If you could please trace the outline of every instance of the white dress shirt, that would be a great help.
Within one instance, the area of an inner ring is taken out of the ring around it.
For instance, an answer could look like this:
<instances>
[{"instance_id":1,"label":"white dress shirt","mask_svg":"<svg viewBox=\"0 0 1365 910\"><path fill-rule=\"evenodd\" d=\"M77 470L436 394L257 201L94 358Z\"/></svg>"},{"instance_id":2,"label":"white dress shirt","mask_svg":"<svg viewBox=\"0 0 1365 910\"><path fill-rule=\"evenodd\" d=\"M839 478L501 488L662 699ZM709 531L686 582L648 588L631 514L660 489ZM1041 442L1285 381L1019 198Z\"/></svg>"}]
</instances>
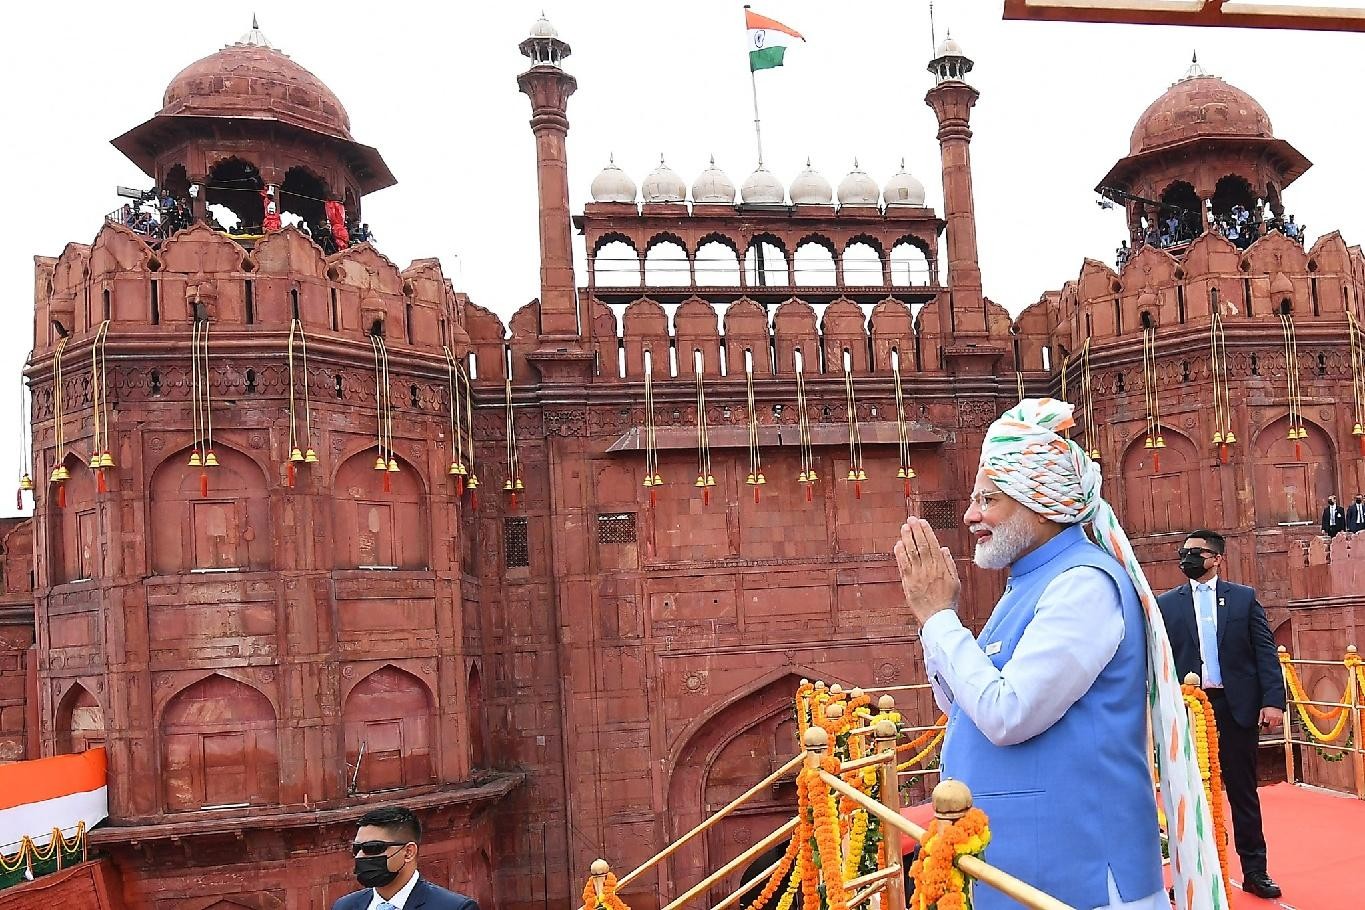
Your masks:
<instances>
[{"instance_id":1,"label":"white dress shirt","mask_svg":"<svg viewBox=\"0 0 1365 910\"><path fill-rule=\"evenodd\" d=\"M1205 689L1223 688L1221 680L1221 664L1218 663L1219 671L1217 683L1210 680L1208 671L1209 657L1205 652L1205 640L1204 627L1206 623L1212 627L1209 631L1209 640L1217 642L1217 591L1218 575L1203 583L1190 581L1192 602L1194 606L1196 625L1196 638L1200 646L1201 668L1201 687ZM1208 599L1210 608L1206 615L1200 604L1200 597ZM1209 586L1209 590L1202 592L1198 589L1201 583ZM1213 657L1214 663L1218 662L1218 656L1215 650Z\"/></svg>"},{"instance_id":2,"label":"white dress shirt","mask_svg":"<svg viewBox=\"0 0 1365 910\"><path fill-rule=\"evenodd\" d=\"M386 902L399 910L403 910L420 876L416 870L406 884L391 898ZM372 896L367 910L376 910L386 901L376 891L372 889Z\"/></svg>"},{"instance_id":3,"label":"white dress shirt","mask_svg":"<svg viewBox=\"0 0 1365 910\"><path fill-rule=\"evenodd\" d=\"M936 613L920 629L926 669L938 706L946 713L955 704L995 746L1020 744L1050 728L1086 693L1117 652L1126 632L1117 586L1105 572L1084 565L1062 572L1046 586L1035 608L1035 614L1004 667L998 670L953 610ZM1131 903L1120 900L1111 870L1109 877L1110 904L1095 910L1170 910L1164 890Z\"/></svg>"}]
</instances>

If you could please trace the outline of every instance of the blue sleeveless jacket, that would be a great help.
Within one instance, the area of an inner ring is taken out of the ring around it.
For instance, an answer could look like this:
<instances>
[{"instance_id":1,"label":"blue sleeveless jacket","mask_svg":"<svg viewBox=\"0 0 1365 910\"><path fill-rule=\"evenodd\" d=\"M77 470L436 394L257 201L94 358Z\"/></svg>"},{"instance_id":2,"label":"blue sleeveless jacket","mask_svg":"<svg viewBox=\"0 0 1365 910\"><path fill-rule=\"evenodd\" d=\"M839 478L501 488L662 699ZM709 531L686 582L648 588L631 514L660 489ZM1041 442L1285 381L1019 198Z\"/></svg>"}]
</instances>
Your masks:
<instances>
[{"instance_id":1,"label":"blue sleeveless jacket","mask_svg":"<svg viewBox=\"0 0 1365 910\"><path fill-rule=\"evenodd\" d=\"M1013 564L1009 584L978 639L980 645L1000 643L1000 650L989 657L998 669L1006 665L1035 614L1037 604L1047 584L1068 569L1084 566L1100 569L1117 584L1126 631L1117 652L1088 691L1048 730L1024 742L1003 747L992 744L957 705L952 708L942 755L943 776L963 780L991 821L992 839L983 859L1078 909L1108 905L1107 870L1112 870L1122 900L1139 900L1162 889L1159 833L1151 772L1149 768L1146 699L1147 652L1144 622L1135 587L1120 564L1088 539L1079 525L1070 527ZM975 886L975 910L993 910L1017 905L987 885Z\"/></svg>"}]
</instances>

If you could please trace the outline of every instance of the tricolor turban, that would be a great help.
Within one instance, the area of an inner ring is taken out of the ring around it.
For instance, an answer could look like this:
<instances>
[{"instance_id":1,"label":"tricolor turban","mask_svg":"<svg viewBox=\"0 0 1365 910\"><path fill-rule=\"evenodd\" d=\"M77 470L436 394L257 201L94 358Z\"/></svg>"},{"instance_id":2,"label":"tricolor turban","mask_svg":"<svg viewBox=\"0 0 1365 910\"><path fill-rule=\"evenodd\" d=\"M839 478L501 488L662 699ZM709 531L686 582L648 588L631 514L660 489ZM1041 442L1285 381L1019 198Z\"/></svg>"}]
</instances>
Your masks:
<instances>
[{"instance_id":1,"label":"tricolor turban","mask_svg":"<svg viewBox=\"0 0 1365 910\"><path fill-rule=\"evenodd\" d=\"M1101 496L1101 468L1076 444L1062 434L1074 425L1072 404L1048 398L1023 400L990 425L983 444L980 463L985 475L1010 497L1034 512L1062 524L1091 523L1095 542L1121 563L1136 587L1144 613L1148 651L1149 706L1176 887L1177 906L1183 910L1210 910L1229 906L1211 824L1202 821L1212 817L1200 775L1195 745L1167 633L1153 592L1111 507Z\"/></svg>"}]
</instances>

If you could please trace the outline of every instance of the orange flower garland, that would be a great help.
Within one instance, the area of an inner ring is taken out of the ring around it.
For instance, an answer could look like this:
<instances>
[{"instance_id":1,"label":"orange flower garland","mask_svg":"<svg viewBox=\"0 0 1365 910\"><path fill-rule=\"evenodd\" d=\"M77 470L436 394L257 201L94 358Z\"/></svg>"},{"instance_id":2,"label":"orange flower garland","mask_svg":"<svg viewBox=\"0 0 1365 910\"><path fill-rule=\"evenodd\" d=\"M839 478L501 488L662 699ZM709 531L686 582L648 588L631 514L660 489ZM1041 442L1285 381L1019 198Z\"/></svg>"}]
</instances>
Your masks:
<instances>
[{"instance_id":1,"label":"orange flower garland","mask_svg":"<svg viewBox=\"0 0 1365 910\"><path fill-rule=\"evenodd\" d=\"M768 904L790 872L799 852L799 825L798 832L790 841L778 868L773 873L757 898L750 903L748 910L758 910Z\"/></svg>"},{"instance_id":2,"label":"orange flower garland","mask_svg":"<svg viewBox=\"0 0 1365 910\"><path fill-rule=\"evenodd\" d=\"M1232 894L1228 877L1227 844L1228 840L1223 797L1223 786L1216 722L1212 706L1203 688L1187 684L1181 686L1189 714L1202 778L1205 785L1205 793L1210 810L1220 868L1226 893Z\"/></svg>"},{"instance_id":3,"label":"orange flower garland","mask_svg":"<svg viewBox=\"0 0 1365 910\"><path fill-rule=\"evenodd\" d=\"M814 838L819 849L821 878L825 887L826 910L848 910L848 895L843 883L839 828L837 813L831 791L814 768L804 768L802 773L807 779L806 790L812 808ZM839 758L827 755L821 759L819 769L837 776L840 766ZM814 902L804 906L819 907L820 903Z\"/></svg>"},{"instance_id":4,"label":"orange flower garland","mask_svg":"<svg viewBox=\"0 0 1365 910\"><path fill-rule=\"evenodd\" d=\"M991 837L986 815L979 808L972 808L955 822L945 823L935 818L926 830L920 853L909 869L916 886L910 910L969 910L968 878L956 868L957 857L964 855L980 856Z\"/></svg>"},{"instance_id":5,"label":"orange flower garland","mask_svg":"<svg viewBox=\"0 0 1365 910\"><path fill-rule=\"evenodd\" d=\"M601 896L598 896L591 875L585 886L583 892L583 901L582 910L629 910L629 908L616 894L618 883L616 875L609 872L606 876L603 884Z\"/></svg>"},{"instance_id":6,"label":"orange flower garland","mask_svg":"<svg viewBox=\"0 0 1365 910\"><path fill-rule=\"evenodd\" d=\"M1278 655L1284 669L1291 696L1300 717L1309 733L1320 742L1336 742L1345 732L1350 715L1340 706L1330 711L1324 711L1312 705L1303 704L1309 700L1287 651L1281 651ZM1312 720L1309 712L1324 720L1336 719L1336 725L1329 734L1321 731ZM1346 662L1349 670L1351 663L1349 653ZM1340 702L1347 700L1344 692Z\"/></svg>"},{"instance_id":7,"label":"orange flower garland","mask_svg":"<svg viewBox=\"0 0 1365 910\"><path fill-rule=\"evenodd\" d=\"M947 721L946 714L941 714L930 729L924 731L913 740L900 744L897 748L898 753L907 752L921 747L932 738L942 733Z\"/></svg>"}]
</instances>

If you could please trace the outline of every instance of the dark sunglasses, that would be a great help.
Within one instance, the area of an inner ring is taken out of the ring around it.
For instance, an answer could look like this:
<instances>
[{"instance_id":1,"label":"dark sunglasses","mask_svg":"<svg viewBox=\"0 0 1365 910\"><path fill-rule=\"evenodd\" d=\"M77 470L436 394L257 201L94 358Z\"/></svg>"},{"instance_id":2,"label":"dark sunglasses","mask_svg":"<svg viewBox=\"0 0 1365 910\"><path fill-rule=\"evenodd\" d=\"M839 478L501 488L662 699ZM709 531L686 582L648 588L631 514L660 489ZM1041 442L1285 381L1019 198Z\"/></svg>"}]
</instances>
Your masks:
<instances>
[{"instance_id":1,"label":"dark sunglasses","mask_svg":"<svg viewBox=\"0 0 1365 910\"><path fill-rule=\"evenodd\" d=\"M1204 548L1181 548L1177 550L1177 557L1182 558L1188 556L1213 557L1220 555L1214 551Z\"/></svg>"},{"instance_id":2,"label":"dark sunglasses","mask_svg":"<svg viewBox=\"0 0 1365 910\"><path fill-rule=\"evenodd\" d=\"M390 847L404 847L410 842L395 842L372 840L350 844L350 848L353 854L359 854L367 856L382 856Z\"/></svg>"}]
</instances>

